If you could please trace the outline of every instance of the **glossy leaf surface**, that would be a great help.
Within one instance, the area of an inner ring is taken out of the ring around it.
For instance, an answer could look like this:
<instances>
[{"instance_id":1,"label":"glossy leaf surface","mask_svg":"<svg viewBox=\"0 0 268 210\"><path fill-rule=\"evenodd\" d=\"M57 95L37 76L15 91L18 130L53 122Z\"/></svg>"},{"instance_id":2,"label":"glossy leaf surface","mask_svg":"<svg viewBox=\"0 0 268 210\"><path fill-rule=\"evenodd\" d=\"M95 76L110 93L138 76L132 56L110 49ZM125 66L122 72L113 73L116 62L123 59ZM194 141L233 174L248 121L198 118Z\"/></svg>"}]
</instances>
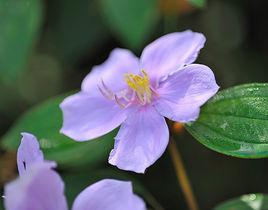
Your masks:
<instances>
[{"instance_id":1,"label":"glossy leaf surface","mask_svg":"<svg viewBox=\"0 0 268 210\"><path fill-rule=\"evenodd\" d=\"M235 87L221 91L206 104L201 109L200 115L197 121L186 125L187 130L200 142L209 148L218 152L225 154L243 158L255 158L268 157L268 84L248 84Z\"/></svg>"},{"instance_id":2,"label":"glossy leaf surface","mask_svg":"<svg viewBox=\"0 0 268 210\"><path fill-rule=\"evenodd\" d=\"M238 198L232 199L222 203L215 207L213 210L267 210L268 208L268 196L263 194L250 194L248 195L244 195Z\"/></svg>"}]
</instances>

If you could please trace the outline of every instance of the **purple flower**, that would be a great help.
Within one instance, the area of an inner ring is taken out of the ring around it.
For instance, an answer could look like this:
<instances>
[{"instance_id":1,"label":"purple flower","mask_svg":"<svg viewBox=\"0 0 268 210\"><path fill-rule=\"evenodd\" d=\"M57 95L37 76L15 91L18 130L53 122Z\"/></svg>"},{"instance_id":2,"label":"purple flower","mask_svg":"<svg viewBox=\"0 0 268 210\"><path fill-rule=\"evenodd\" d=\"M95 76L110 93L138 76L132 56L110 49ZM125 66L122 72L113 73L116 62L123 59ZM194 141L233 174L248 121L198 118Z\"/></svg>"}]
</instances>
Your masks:
<instances>
[{"instance_id":1,"label":"purple flower","mask_svg":"<svg viewBox=\"0 0 268 210\"><path fill-rule=\"evenodd\" d=\"M93 67L92 71L83 81L81 91L65 99L60 106L63 112L63 125L61 132L79 142L96 138L109 132L122 124L118 134L115 138L115 145L109 157L109 163L121 169L144 173L145 169L154 163L163 153L167 147L169 136L168 128L164 117L183 123L196 120L199 115L200 107L219 90L213 73L208 66L197 64L191 64L197 57L200 49L204 46L205 38L202 34L193 32L188 30L180 33L173 33L163 36L147 46L143 51L140 60L128 50L118 49L113 50L108 59L103 64Z\"/></svg>"},{"instance_id":2,"label":"purple flower","mask_svg":"<svg viewBox=\"0 0 268 210\"><path fill-rule=\"evenodd\" d=\"M18 150L17 155L17 164L20 177L22 175L23 175L30 164L32 164L36 162L42 162L44 159L44 157L39 145L38 141L37 141L36 137L31 134L27 133L22 133L22 136L21 143Z\"/></svg>"},{"instance_id":3,"label":"purple flower","mask_svg":"<svg viewBox=\"0 0 268 210\"><path fill-rule=\"evenodd\" d=\"M27 171L21 176L14 181L6 185L4 193L5 196L4 203L6 210L67 210L67 204L66 199L64 195L64 184L59 175L52 168L54 165L49 162L43 162L38 163L36 162L28 166Z\"/></svg>"},{"instance_id":4,"label":"purple flower","mask_svg":"<svg viewBox=\"0 0 268 210\"><path fill-rule=\"evenodd\" d=\"M4 195L4 203L6 210L68 210L66 199L64 193L64 184L61 178L53 168L57 167L55 162L43 160L43 155L39 148L38 142L34 136L23 132L23 138L20 146L18 150L18 168L20 172L20 177L5 186ZM88 187L79 194L75 200L73 205L72 210L141 210L145 210L145 205L142 199L134 194L133 195L131 182L121 181L109 179L104 179Z\"/></svg>"}]
</instances>

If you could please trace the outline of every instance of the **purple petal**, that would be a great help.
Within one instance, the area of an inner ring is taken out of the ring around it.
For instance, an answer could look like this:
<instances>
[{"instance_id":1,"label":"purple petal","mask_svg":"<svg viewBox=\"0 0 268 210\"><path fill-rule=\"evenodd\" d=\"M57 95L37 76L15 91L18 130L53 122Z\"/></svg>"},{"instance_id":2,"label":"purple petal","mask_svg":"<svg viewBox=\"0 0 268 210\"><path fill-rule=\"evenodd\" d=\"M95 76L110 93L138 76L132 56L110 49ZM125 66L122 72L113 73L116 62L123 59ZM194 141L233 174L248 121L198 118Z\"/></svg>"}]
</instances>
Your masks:
<instances>
[{"instance_id":1,"label":"purple petal","mask_svg":"<svg viewBox=\"0 0 268 210\"><path fill-rule=\"evenodd\" d=\"M113 150L110 154L109 161L110 164L115 165L120 169L133 171L139 173L144 173L145 169L151 165L162 155L166 148L168 143L169 135L168 128L165 121L164 117L160 116L154 108L150 106L145 107L141 107L141 109L129 116L126 120L122 125L119 132L115 138L115 145Z\"/></svg>"},{"instance_id":2,"label":"purple petal","mask_svg":"<svg viewBox=\"0 0 268 210\"><path fill-rule=\"evenodd\" d=\"M31 164L26 172L20 177L5 186L4 193L5 196L4 203L6 210L67 210L67 204L66 199L64 195L64 184L59 175L53 170L50 168L55 165L48 162L41 162L39 163Z\"/></svg>"},{"instance_id":3,"label":"purple petal","mask_svg":"<svg viewBox=\"0 0 268 210\"><path fill-rule=\"evenodd\" d=\"M27 169L30 165L36 162L42 162L44 159L44 157L39 145L38 141L37 141L36 137L31 134L27 133L22 133L22 136L21 143L18 149L17 156L17 163L19 174L20 175L22 175Z\"/></svg>"},{"instance_id":4,"label":"purple petal","mask_svg":"<svg viewBox=\"0 0 268 210\"><path fill-rule=\"evenodd\" d=\"M103 64L93 67L92 71L87 75L82 84L82 91L88 92L92 96L98 95L100 93L98 89L98 85L100 85L102 80L112 91L116 92L126 87L126 84L124 80L124 74L129 73L138 73L139 69L139 61L137 57L133 53L125 49L121 49L117 48L119 49L114 49L111 53L109 57Z\"/></svg>"},{"instance_id":5,"label":"purple petal","mask_svg":"<svg viewBox=\"0 0 268 210\"><path fill-rule=\"evenodd\" d=\"M159 38L147 46L142 53L141 58L141 68L148 72L148 74L153 78L161 79L159 78L165 76L177 70L187 64L189 64L195 61L201 48L203 48L205 42L205 38L203 34L193 32L187 29L187 31L168 34Z\"/></svg>"},{"instance_id":6,"label":"purple petal","mask_svg":"<svg viewBox=\"0 0 268 210\"><path fill-rule=\"evenodd\" d=\"M72 210L145 210L145 204L142 199L137 196L133 194L131 182L121 181L109 179L104 179L88 187L79 194L75 200L73 206Z\"/></svg>"},{"instance_id":7,"label":"purple petal","mask_svg":"<svg viewBox=\"0 0 268 210\"><path fill-rule=\"evenodd\" d=\"M125 120L126 116L126 109L123 109L117 104L113 101L109 100L102 96L98 97L91 97L86 93L81 92L68 97L62 102L60 106L63 112L63 126L61 130L62 133L78 141L83 141L93 139L105 134L109 132L117 127Z\"/></svg>"},{"instance_id":8,"label":"purple petal","mask_svg":"<svg viewBox=\"0 0 268 210\"><path fill-rule=\"evenodd\" d=\"M197 64L193 64L183 68L183 69L169 76L166 80L161 83L159 88L157 91L160 96L160 98L156 101L155 106L159 113L168 118L172 120L182 122L186 122L193 121L197 119L199 115L200 106L201 106L218 91L219 87L216 83L214 75L210 68L204 65Z\"/></svg>"}]
</instances>

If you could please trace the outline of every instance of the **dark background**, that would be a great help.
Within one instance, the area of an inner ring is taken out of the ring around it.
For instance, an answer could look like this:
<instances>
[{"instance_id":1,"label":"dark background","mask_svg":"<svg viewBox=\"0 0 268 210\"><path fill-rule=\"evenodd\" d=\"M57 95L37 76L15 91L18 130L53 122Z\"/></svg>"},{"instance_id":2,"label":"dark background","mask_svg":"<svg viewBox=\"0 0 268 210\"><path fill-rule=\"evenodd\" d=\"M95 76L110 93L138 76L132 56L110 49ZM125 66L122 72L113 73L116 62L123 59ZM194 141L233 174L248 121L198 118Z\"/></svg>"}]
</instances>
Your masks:
<instances>
[{"instance_id":1,"label":"dark background","mask_svg":"<svg viewBox=\"0 0 268 210\"><path fill-rule=\"evenodd\" d=\"M123 3L119 0L61 0L41 1L39 14L31 18L40 20L31 39L30 46L24 53L25 57L23 62L15 68L15 73L8 73L9 69L2 62L14 63L19 55L20 44L28 41L23 36L23 31L9 41L10 36L5 37L1 28L11 22L4 17L5 13L11 6L4 0L0 0L0 49L2 44L8 49L0 51L0 105L0 135L4 135L21 114L34 105L56 95L79 89L82 79L89 73L92 66L102 63L107 57L112 49L116 47L129 48L139 56L143 48L157 37L169 32L190 29L204 33L207 38L206 44L196 62L208 65L214 72L221 89L245 83L260 82L267 82L268 70L268 2L264 0L211 0L201 7L195 6L184 0L173 0L149 1L154 7L148 12L149 18L142 18L144 7L148 5L141 0ZM211 151L199 143L185 131L177 139L178 148L182 154L194 190L201 209L210 209L220 202L243 194L259 192L268 192L268 160L264 159L252 160L233 158ZM166 210L187 209L182 193L177 183L167 150L156 164L149 168L145 175L135 175ZM4 183L14 177L14 155L3 150L0 154L0 183L2 188ZM24 0L18 1L13 0L9 19L17 16L24 4L34 4L34 0ZM24 30L25 25L19 25Z\"/></svg>"}]
</instances>

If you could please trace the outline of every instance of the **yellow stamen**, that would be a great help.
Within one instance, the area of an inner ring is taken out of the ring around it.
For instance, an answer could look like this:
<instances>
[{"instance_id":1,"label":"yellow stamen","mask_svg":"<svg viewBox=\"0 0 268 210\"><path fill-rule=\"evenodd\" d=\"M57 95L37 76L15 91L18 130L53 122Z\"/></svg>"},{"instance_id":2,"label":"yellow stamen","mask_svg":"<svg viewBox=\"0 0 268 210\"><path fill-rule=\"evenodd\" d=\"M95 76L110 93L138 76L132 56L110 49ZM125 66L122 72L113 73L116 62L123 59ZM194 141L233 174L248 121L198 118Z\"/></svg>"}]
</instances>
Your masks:
<instances>
[{"instance_id":1,"label":"yellow stamen","mask_svg":"<svg viewBox=\"0 0 268 210\"><path fill-rule=\"evenodd\" d=\"M142 71L142 76L140 75L128 74L125 76L125 80L129 87L135 91L138 97L139 101L143 104L145 104L151 102L152 91L151 90L150 86L150 82L149 78L147 74L143 69Z\"/></svg>"}]
</instances>

